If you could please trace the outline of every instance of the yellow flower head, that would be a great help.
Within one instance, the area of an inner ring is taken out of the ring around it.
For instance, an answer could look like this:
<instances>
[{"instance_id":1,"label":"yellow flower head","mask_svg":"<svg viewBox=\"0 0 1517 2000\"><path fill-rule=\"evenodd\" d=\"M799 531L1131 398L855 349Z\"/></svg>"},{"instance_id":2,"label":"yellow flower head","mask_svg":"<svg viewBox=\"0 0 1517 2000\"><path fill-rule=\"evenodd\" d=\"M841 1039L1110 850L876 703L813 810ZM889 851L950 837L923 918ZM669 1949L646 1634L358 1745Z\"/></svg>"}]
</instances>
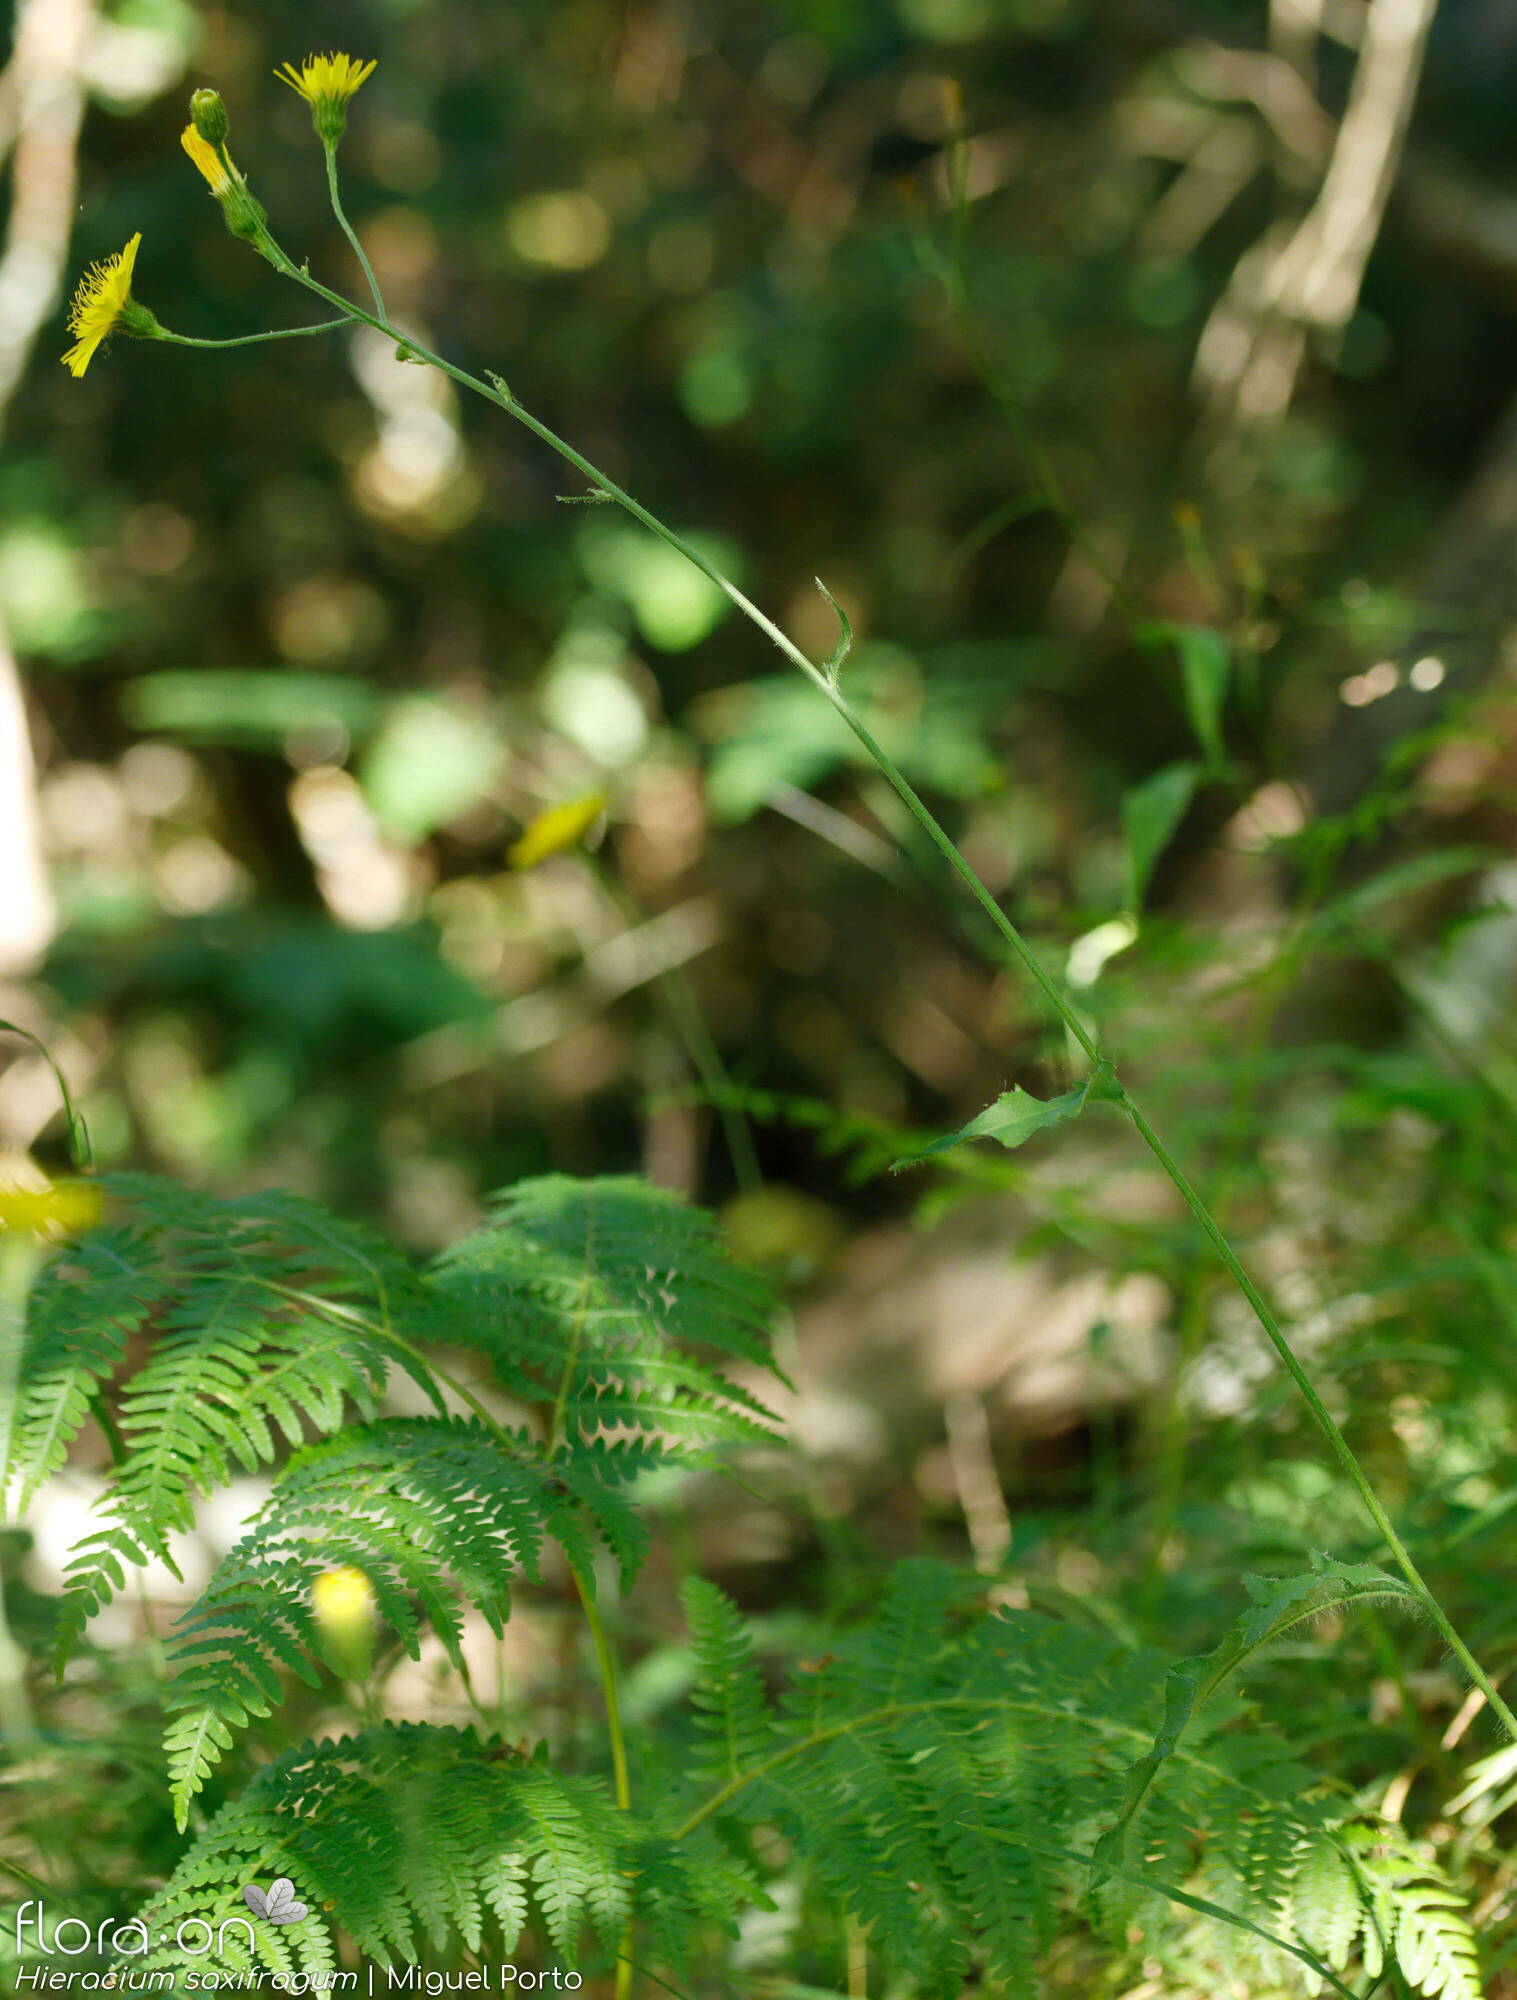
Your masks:
<instances>
[{"instance_id":1,"label":"yellow flower head","mask_svg":"<svg viewBox=\"0 0 1517 2000\"><path fill-rule=\"evenodd\" d=\"M603 794L596 792L550 808L535 817L508 851L506 858L510 867L520 871L531 867L579 842L606 810L608 802Z\"/></svg>"},{"instance_id":2,"label":"yellow flower head","mask_svg":"<svg viewBox=\"0 0 1517 2000\"><path fill-rule=\"evenodd\" d=\"M220 154L200 133L192 123L181 133L181 144L190 159L206 180L213 194L219 198L233 186L233 172L229 172L229 155L225 162Z\"/></svg>"},{"instance_id":3,"label":"yellow flower head","mask_svg":"<svg viewBox=\"0 0 1517 2000\"><path fill-rule=\"evenodd\" d=\"M340 52L323 55L309 55L298 69L288 61L273 72L311 105L314 127L325 144L335 144L345 128L347 103L377 66L374 60L363 62Z\"/></svg>"},{"instance_id":4,"label":"yellow flower head","mask_svg":"<svg viewBox=\"0 0 1517 2000\"><path fill-rule=\"evenodd\" d=\"M349 1679L365 1679L372 1663L376 1594L367 1577L358 1568L346 1565L318 1574L312 1585L312 1607L334 1662Z\"/></svg>"},{"instance_id":5,"label":"yellow flower head","mask_svg":"<svg viewBox=\"0 0 1517 2000\"><path fill-rule=\"evenodd\" d=\"M42 1188L0 1187L0 1229L51 1240L63 1240L96 1226L100 1220L102 1204L100 1189L90 1182L65 1180Z\"/></svg>"},{"instance_id":6,"label":"yellow flower head","mask_svg":"<svg viewBox=\"0 0 1517 2000\"><path fill-rule=\"evenodd\" d=\"M61 358L76 378L82 377L100 344L119 327L133 333L145 333L157 328L151 314L131 300L131 278L142 235L134 234L120 254L90 266L80 281L68 313L67 326L80 337Z\"/></svg>"}]
</instances>

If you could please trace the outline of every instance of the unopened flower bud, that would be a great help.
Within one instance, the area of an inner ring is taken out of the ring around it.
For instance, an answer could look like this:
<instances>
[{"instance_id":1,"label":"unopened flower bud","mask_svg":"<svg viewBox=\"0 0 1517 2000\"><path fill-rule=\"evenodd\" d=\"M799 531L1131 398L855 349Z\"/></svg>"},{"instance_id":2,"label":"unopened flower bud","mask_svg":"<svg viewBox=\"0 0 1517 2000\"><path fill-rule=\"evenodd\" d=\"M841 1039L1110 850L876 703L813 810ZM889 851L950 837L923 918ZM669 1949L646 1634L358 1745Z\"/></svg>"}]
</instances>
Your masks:
<instances>
[{"instance_id":1,"label":"unopened flower bud","mask_svg":"<svg viewBox=\"0 0 1517 2000\"><path fill-rule=\"evenodd\" d=\"M205 138L197 122L186 127L181 135L181 142L186 153L205 179L221 208L227 228L234 236L244 239L272 262L279 263L278 255L268 234L266 211L246 187L245 181L232 162L224 144L214 144Z\"/></svg>"},{"instance_id":2,"label":"unopened flower bud","mask_svg":"<svg viewBox=\"0 0 1517 2000\"><path fill-rule=\"evenodd\" d=\"M192 95L190 102L191 119L198 134L213 148L220 148L228 142L230 127L229 118L219 94L210 88L199 88Z\"/></svg>"}]
</instances>

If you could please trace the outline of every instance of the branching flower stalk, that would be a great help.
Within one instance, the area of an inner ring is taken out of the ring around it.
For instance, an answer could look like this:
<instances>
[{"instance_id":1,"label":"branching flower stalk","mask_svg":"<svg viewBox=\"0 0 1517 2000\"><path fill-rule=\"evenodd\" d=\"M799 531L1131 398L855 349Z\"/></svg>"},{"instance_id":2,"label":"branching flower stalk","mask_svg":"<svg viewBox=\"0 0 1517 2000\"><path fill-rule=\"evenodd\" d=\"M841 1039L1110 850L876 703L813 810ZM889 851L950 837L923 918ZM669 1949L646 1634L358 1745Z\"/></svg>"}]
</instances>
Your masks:
<instances>
[{"instance_id":1,"label":"branching flower stalk","mask_svg":"<svg viewBox=\"0 0 1517 2000\"><path fill-rule=\"evenodd\" d=\"M333 213L353 244L368 279L374 307L361 306L317 280L281 248L225 151L224 114L203 102L214 94L197 93L193 131L201 146L185 137L186 150L205 175L233 233L242 236L284 276L333 308L340 318L318 326L244 337L246 342L326 331L345 324L366 325L395 343L398 357L436 367L461 387L500 408L581 473L590 485L696 567L814 688L840 718L964 885L1080 1054L1103 1080L1099 1096L1118 1105L1177 1193L1258 1322L1393 1559L1447 1646L1516 1742L1517 1716L1461 1637L1425 1581L1357 1457L1289 1342L1274 1308L1249 1273L1211 1210L1126 1087L1117 1078L1095 1034L965 856L877 739L845 694L840 675L851 635L840 608L841 640L832 658L819 665L705 555L527 409L498 375L476 376L391 323L366 258L342 210L335 157L348 100L373 67L333 56L312 58L285 78L312 106L313 123L324 148ZM85 337L121 330L185 345L209 345L169 333L147 315L135 324L99 323L117 299L109 289Z\"/></svg>"},{"instance_id":2,"label":"branching flower stalk","mask_svg":"<svg viewBox=\"0 0 1517 2000\"><path fill-rule=\"evenodd\" d=\"M320 283L287 260L284 273L349 316L392 338L418 359L437 367L457 383L499 406L548 445L650 531L700 569L815 687L844 723L985 912L1069 1036L1094 1069L1109 1062L1081 1016L952 839L850 703L840 684L841 663L821 668L714 563L526 409L499 378L483 381ZM1207 1205L1126 1088L1116 1082L1114 1098L1184 1202L1256 1318L1355 1490L1399 1569L1423 1599L1430 1620L1516 1742L1517 1717L1451 1623L1427 1585L1359 1461L1290 1344L1274 1310L1250 1276Z\"/></svg>"}]
</instances>

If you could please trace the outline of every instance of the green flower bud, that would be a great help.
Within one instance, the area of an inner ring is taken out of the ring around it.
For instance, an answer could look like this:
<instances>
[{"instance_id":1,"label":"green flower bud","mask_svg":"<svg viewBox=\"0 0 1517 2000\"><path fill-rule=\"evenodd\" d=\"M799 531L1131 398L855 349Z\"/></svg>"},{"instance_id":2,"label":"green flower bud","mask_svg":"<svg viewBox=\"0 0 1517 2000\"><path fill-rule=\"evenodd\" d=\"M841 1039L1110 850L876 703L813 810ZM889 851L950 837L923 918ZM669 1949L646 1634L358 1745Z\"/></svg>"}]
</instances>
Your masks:
<instances>
[{"instance_id":1,"label":"green flower bud","mask_svg":"<svg viewBox=\"0 0 1517 2000\"><path fill-rule=\"evenodd\" d=\"M219 94L208 88L198 88L190 99L190 113L195 130L213 148L224 147L229 137L230 125L229 118Z\"/></svg>"}]
</instances>

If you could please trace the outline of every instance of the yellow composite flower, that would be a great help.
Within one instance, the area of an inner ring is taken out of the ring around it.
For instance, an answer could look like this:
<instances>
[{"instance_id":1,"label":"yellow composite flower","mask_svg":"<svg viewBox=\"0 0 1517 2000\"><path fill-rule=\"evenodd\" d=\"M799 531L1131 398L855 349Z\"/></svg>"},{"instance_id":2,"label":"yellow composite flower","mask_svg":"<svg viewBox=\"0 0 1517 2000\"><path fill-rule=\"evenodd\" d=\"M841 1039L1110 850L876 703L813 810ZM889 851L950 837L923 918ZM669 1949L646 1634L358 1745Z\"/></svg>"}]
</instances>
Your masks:
<instances>
[{"instance_id":1,"label":"yellow composite flower","mask_svg":"<svg viewBox=\"0 0 1517 2000\"><path fill-rule=\"evenodd\" d=\"M507 852L507 865L516 870L529 869L580 841L606 809L608 802L603 794L596 792L549 808L535 817Z\"/></svg>"},{"instance_id":2,"label":"yellow composite flower","mask_svg":"<svg viewBox=\"0 0 1517 2000\"><path fill-rule=\"evenodd\" d=\"M326 143L335 143L344 129L347 103L375 69L376 60L363 61L335 51L326 55L310 54L299 67L287 62L276 68L275 73L311 105L315 129Z\"/></svg>"},{"instance_id":3,"label":"yellow composite flower","mask_svg":"<svg viewBox=\"0 0 1517 2000\"><path fill-rule=\"evenodd\" d=\"M188 156L206 180L212 192L219 197L234 186L233 173L229 172L229 155L225 162L219 152L206 141L192 123L181 133L181 143Z\"/></svg>"},{"instance_id":4,"label":"yellow composite flower","mask_svg":"<svg viewBox=\"0 0 1517 2000\"><path fill-rule=\"evenodd\" d=\"M99 1224L103 1200L98 1186L86 1181L68 1180L41 1187L0 1186L0 1230L58 1241L74 1236Z\"/></svg>"},{"instance_id":5,"label":"yellow composite flower","mask_svg":"<svg viewBox=\"0 0 1517 2000\"><path fill-rule=\"evenodd\" d=\"M76 378L83 376L97 349L122 321L132 303L130 294L132 274L142 234L134 233L120 254L89 266L79 283L67 316L68 328L80 337L63 356L63 361Z\"/></svg>"}]
</instances>

